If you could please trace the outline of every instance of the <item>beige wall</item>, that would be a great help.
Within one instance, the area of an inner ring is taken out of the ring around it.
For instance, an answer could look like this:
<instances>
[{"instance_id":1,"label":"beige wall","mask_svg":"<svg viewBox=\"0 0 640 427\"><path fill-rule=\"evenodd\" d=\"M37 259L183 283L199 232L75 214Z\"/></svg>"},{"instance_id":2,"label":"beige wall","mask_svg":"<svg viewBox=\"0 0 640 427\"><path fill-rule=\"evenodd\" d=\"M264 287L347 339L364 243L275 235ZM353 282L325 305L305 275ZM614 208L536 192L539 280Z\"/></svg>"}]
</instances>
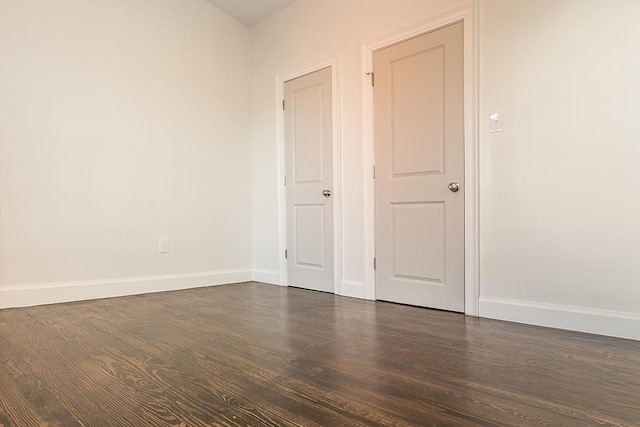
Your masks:
<instances>
[{"instance_id":1,"label":"beige wall","mask_svg":"<svg viewBox=\"0 0 640 427\"><path fill-rule=\"evenodd\" d=\"M638 161L640 157L640 52L638 47L640 2L632 0L538 0L533 2L505 0L482 0L480 4L480 27L481 293L482 297L511 299L640 314L640 227L640 198L635 186L640 176ZM501 134L488 134L488 114L496 110L505 112L506 131Z\"/></svg>"},{"instance_id":2,"label":"beige wall","mask_svg":"<svg viewBox=\"0 0 640 427\"><path fill-rule=\"evenodd\" d=\"M0 0L0 288L28 286L45 282L68 282L204 272L251 268L251 200L248 92L249 30L202 0L55 0ZM158 254L158 237L170 237L170 254Z\"/></svg>"}]
</instances>

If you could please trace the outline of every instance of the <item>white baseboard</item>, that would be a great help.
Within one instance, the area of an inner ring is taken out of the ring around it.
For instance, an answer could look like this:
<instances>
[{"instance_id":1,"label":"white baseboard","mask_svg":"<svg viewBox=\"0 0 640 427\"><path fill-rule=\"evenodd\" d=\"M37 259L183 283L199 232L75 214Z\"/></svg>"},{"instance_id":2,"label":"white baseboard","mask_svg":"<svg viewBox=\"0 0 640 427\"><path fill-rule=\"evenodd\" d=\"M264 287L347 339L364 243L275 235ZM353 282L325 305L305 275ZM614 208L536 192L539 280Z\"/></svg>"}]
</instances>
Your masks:
<instances>
[{"instance_id":1,"label":"white baseboard","mask_svg":"<svg viewBox=\"0 0 640 427\"><path fill-rule=\"evenodd\" d=\"M640 340L640 315L636 314L589 309L567 306L536 303L524 301L490 298L480 298L480 316L483 317L528 324L610 336L631 339Z\"/></svg>"},{"instance_id":2,"label":"white baseboard","mask_svg":"<svg viewBox=\"0 0 640 427\"><path fill-rule=\"evenodd\" d=\"M104 298L186 289L251 281L253 277L252 270L229 270L227 271L205 272L199 273L127 278L64 283L51 283L6 287L0 287L0 308L23 307Z\"/></svg>"},{"instance_id":3,"label":"white baseboard","mask_svg":"<svg viewBox=\"0 0 640 427\"><path fill-rule=\"evenodd\" d=\"M253 270L253 280L257 282L276 285L282 285L280 282L280 276L279 272L275 271L257 270Z\"/></svg>"},{"instance_id":4,"label":"white baseboard","mask_svg":"<svg viewBox=\"0 0 640 427\"><path fill-rule=\"evenodd\" d=\"M366 291L365 284L360 282L344 281L342 283L342 296L353 297L355 298L366 299Z\"/></svg>"}]
</instances>

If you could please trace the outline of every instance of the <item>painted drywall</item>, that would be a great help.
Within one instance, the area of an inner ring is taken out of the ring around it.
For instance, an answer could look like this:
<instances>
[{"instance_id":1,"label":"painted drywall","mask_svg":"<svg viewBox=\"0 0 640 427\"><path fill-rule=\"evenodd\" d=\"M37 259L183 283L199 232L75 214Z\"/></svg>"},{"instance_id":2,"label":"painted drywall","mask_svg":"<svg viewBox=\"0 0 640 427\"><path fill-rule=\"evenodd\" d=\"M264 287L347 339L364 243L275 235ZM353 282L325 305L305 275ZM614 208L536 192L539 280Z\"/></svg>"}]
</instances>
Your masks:
<instances>
[{"instance_id":1,"label":"painted drywall","mask_svg":"<svg viewBox=\"0 0 640 427\"><path fill-rule=\"evenodd\" d=\"M604 1L592 0L540 0L534 1L480 0L480 241L481 296L491 304L481 304L481 314L490 314L493 304L513 300L527 303L548 304L597 311L640 314L640 227L640 200L634 187L639 178L640 136L640 52L638 47L640 2L630 0ZM499 110L505 115L505 132L489 134L488 114Z\"/></svg>"},{"instance_id":2,"label":"painted drywall","mask_svg":"<svg viewBox=\"0 0 640 427\"><path fill-rule=\"evenodd\" d=\"M252 126L251 131L253 183L253 258L254 268L277 275L281 254L278 247L278 185L283 184L277 168L276 105L275 75L285 75L326 58L339 57L340 63L342 142L343 264L343 281L348 287L363 285L364 278L363 187L363 167L370 168L371 164L363 165L361 71L361 46L364 41L374 38L461 4L464 1L384 0L330 0L324 1L300 0L252 28L251 97Z\"/></svg>"},{"instance_id":3,"label":"painted drywall","mask_svg":"<svg viewBox=\"0 0 640 427\"><path fill-rule=\"evenodd\" d=\"M47 288L47 283L55 282L54 290L66 284L83 285L122 280L135 292L138 278L175 281L177 286L190 283L190 278L246 271L251 278L251 196L249 126L249 30L203 0L55 0L0 1L0 291ZM158 254L158 237L170 238L170 253Z\"/></svg>"}]
</instances>

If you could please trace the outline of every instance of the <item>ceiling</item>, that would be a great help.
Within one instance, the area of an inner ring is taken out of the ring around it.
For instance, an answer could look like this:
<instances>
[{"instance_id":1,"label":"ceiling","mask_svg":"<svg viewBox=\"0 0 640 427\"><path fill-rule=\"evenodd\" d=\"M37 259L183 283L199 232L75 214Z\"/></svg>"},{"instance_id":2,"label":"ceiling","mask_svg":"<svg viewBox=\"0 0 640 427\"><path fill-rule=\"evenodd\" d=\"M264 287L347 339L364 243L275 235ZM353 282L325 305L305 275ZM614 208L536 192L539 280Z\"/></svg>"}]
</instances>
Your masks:
<instances>
[{"instance_id":1,"label":"ceiling","mask_svg":"<svg viewBox=\"0 0 640 427\"><path fill-rule=\"evenodd\" d=\"M249 27L263 20L272 14L282 9L291 4L297 0L206 0L238 21Z\"/></svg>"}]
</instances>

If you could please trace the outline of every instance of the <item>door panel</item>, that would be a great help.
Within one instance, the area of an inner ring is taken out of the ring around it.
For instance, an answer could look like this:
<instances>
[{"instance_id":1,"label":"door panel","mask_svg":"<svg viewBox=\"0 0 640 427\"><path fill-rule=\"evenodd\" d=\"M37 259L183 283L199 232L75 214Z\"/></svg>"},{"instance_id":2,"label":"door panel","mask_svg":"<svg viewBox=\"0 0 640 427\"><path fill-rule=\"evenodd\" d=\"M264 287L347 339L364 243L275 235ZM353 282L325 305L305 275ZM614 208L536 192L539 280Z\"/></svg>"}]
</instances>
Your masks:
<instances>
[{"instance_id":1,"label":"door panel","mask_svg":"<svg viewBox=\"0 0 640 427\"><path fill-rule=\"evenodd\" d=\"M293 254L295 267L301 267L325 268L325 219L323 205L294 205L294 213L293 217L294 225Z\"/></svg>"},{"instance_id":2,"label":"door panel","mask_svg":"<svg viewBox=\"0 0 640 427\"><path fill-rule=\"evenodd\" d=\"M323 84L313 85L293 92L291 104L294 136L293 140L294 166L294 182L298 185L306 183L324 183L324 133Z\"/></svg>"},{"instance_id":3,"label":"door panel","mask_svg":"<svg viewBox=\"0 0 640 427\"><path fill-rule=\"evenodd\" d=\"M288 257L287 261L288 285L321 291L334 292L333 251L333 198L323 196L323 190L333 190L333 178L332 77L331 68L326 68L285 83L285 135L286 141L287 199L287 235Z\"/></svg>"},{"instance_id":4,"label":"door panel","mask_svg":"<svg viewBox=\"0 0 640 427\"><path fill-rule=\"evenodd\" d=\"M374 53L375 86L374 91L374 122L376 175L376 294L378 299L455 311L464 311L464 172L463 23L458 23L381 50ZM460 191L452 192L447 187L452 181L460 185Z\"/></svg>"},{"instance_id":5,"label":"door panel","mask_svg":"<svg viewBox=\"0 0 640 427\"><path fill-rule=\"evenodd\" d=\"M393 261L394 271L393 278L397 280L407 279L432 284L443 284L445 268L443 255L445 242L445 216L444 203L422 203L409 203L391 204L392 214L391 240L393 244Z\"/></svg>"},{"instance_id":6,"label":"door panel","mask_svg":"<svg viewBox=\"0 0 640 427\"><path fill-rule=\"evenodd\" d=\"M393 153L393 177L419 174L442 173L444 168L444 94L442 89L444 80L444 50L441 46L404 58L400 58L390 63L391 83L392 87L391 124L393 132L391 141ZM414 82L413 86L405 84L409 81Z\"/></svg>"}]
</instances>

